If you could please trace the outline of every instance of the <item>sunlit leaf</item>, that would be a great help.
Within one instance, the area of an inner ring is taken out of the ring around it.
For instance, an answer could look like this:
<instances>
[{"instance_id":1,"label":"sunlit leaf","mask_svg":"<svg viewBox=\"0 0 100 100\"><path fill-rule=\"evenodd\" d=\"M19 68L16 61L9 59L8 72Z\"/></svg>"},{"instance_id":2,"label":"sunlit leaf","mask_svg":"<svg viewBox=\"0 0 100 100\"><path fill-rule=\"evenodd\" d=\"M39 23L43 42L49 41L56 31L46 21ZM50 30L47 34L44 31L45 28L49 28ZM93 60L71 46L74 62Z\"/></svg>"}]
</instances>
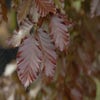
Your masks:
<instances>
[{"instance_id":1,"label":"sunlit leaf","mask_svg":"<svg viewBox=\"0 0 100 100\"><path fill-rule=\"evenodd\" d=\"M15 47L19 46L23 38L29 34L30 34L30 30L32 29L33 25L33 24L27 17L26 19L22 21L21 26L20 24L19 29L14 31L12 38L8 38L10 39L6 42L9 42L7 44L11 46Z\"/></svg>"}]
</instances>

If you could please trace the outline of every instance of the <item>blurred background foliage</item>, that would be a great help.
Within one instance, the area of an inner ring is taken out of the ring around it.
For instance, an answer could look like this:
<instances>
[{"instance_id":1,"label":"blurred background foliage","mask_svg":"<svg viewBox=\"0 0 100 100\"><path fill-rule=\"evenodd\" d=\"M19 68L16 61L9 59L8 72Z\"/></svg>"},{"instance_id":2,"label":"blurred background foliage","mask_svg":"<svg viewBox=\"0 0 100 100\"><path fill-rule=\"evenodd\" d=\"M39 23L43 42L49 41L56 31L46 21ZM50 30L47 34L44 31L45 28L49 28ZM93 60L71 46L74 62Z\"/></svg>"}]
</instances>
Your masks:
<instances>
[{"instance_id":1,"label":"blurred background foliage","mask_svg":"<svg viewBox=\"0 0 100 100\"><path fill-rule=\"evenodd\" d=\"M57 4L59 10L60 8L63 13L63 7L65 12L68 17L73 23L73 27L70 31L71 38L70 43L69 50L68 48L67 57L65 53L59 53L59 55L57 63L57 67L55 75L55 77L52 83L50 83L48 79L45 78L43 79L44 83L43 85L42 81L40 77L36 82L35 81L32 85L28 90L25 90L20 82L18 78L15 70L16 68L16 63L13 59L7 67L6 65L5 71L1 77L0 78L0 100L100 100L100 16L97 16L91 17L91 0L54 0ZM9 36L12 35L13 31L15 28L17 24L16 23L16 12L14 9L10 9L10 0L6 0L7 4L8 4L6 10L3 9L5 13L4 15L8 12L7 14L8 18L4 17L1 21L2 21L0 25L0 47L7 49L6 41ZM12 0L13 3L17 5L20 0ZM1 0L0 0L1 3L3 1ZM0 68L2 67L0 64ZM5 2L4 5L5 7ZM8 72L11 71L13 72Z\"/></svg>"}]
</instances>

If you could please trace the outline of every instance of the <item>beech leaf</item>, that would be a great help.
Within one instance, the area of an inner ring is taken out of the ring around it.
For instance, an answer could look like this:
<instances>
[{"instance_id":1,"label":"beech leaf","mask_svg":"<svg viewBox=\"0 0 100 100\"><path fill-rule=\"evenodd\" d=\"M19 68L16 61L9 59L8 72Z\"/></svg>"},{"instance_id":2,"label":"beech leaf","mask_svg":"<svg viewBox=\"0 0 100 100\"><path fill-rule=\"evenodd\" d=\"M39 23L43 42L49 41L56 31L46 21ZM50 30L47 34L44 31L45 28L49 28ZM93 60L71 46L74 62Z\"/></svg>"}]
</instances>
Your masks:
<instances>
[{"instance_id":1,"label":"beech leaf","mask_svg":"<svg viewBox=\"0 0 100 100\"><path fill-rule=\"evenodd\" d=\"M66 18L60 17L59 15L55 15L51 17L50 26L50 33L52 37L56 47L60 49L60 51L62 51L66 49L67 48L68 48L70 37L68 32L69 22L68 25L64 19Z\"/></svg>"},{"instance_id":2,"label":"beech leaf","mask_svg":"<svg viewBox=\"0 0 100 100\"><path fill-rule=\"evenodd\" d=\"M18 9L17 12L18 10L17 15L18 23L22 22L26 17L28 15L31 5L32 0L23 0L21 4L20 4Z\"/></svg>"},{"instance_id":3,"label":"beech leaf","mask_svg":"<svg viewBox=\"0 0 100 100\"><path fill-rule=\"evenodd\" d=\"M35 79L37 79L38 76L40 71L40 65L42 57L42 55L39 45L38 41L35 40L37 39L33 38L35 37L29 36L28 37L24 39L22 44L19 48L17 56L17 66L18 64L17 70L19 78L24 86L25 87L27 88Z\"/></svg>"},{"instance_id":4,"label":"beech leaf","mask_svg":"<svg viewBox=\"0 0 100 100\"><path fill-rule=\"evenodd\" d=\"M43 66L44 64L43 68L44 66L43 70L46 76L52 78L54 75L55 70L56 66L56 62L57 56L55 51L55 47L53 43L51 41L49 34L45 31L42 30L44 29L39 29L38 31L39 39L41 43L41 47L43 54L44 58L43 56Z\"/></svg>"},{"instance_id":5,"label":"beech leaf","mask_svg":"<svg viewBox=\"0 0 100 100\"><path fill-rule=\"evenodd\" d=\"M51 13L55 13L56 11L55 7L54 6L50 0L34 0L36 5L36 7L38 10L39 14L43 17L44 17L50 12Z\"/></svg>"},{"instance_id":6,"label":"beech leaf","mask_svg":"<svg viewBox=\"0 0 100 100\"><path fill-rule=\"evenodd\" d=\"M3 20L7 22L8 21L7 14L7 9L6 2L4 0L0 0L0 22L2 22L2 20Z\"/></svg>"},{"instance_id":7,"label":"beech leaf","mask_svg":"<svg viewBox=\"0 0 100 100\"><path fill-rule=\"evenodd\" d=\"M100 0L92 0L91 3L91 17L94 17L94 15L99 16L100 14Z\"/></svg>"},{"instance_id":8,"label":"beech leaf","mask_svg":"<svg viewBox=\"0 0 100 100\"><path fill-rule=\"evenodd\" d=\"M8 43L7 44L14 47L18 47L20 44L23 38L29 34L31 29L32 29L33 25L33 24L27 17L26 19L22 21L21 25L19 26L19 30L15 30L11 39L10 37L8 41L7 40Z\"/></svg>"}]
</instances>

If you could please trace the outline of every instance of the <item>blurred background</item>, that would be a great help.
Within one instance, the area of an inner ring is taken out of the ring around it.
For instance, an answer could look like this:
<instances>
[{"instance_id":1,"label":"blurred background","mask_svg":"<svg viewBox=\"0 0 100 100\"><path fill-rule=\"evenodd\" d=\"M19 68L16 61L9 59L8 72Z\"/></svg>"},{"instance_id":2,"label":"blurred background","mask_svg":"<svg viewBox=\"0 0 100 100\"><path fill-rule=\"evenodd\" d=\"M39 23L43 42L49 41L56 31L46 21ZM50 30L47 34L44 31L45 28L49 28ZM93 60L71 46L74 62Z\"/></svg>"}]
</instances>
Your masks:
<instances>
[{"instance_id":1,"label":"blurred background","mask_svg":"<svg viewBox=\"0 0 100 100\"><path fill-rule=\"evenodd\" d=\"M5 17L0 15L0 100L100 100L100 0L54 0L57 4L59 9L64 10L69 19L74 23L73 28L71 28L70 33L71 38L67 56L63 53L59 53L59 55L57 63L57 67L54 79L52 83L50 83L48 79L44 78L44 85L41 81L41 79L38 79L35 83L31 84L33 85L26 90L25 90L18 78L16 70L17 65L16 64L16 55L18 48L9 48L6 42L9 37L13 35L13 30L17 27L16 18L16 12L15 10L10 8L11 6L11 2L17 4L19 0L4 0L6 1L7 13L8 18Z\"/></svg>"}]
</instances>

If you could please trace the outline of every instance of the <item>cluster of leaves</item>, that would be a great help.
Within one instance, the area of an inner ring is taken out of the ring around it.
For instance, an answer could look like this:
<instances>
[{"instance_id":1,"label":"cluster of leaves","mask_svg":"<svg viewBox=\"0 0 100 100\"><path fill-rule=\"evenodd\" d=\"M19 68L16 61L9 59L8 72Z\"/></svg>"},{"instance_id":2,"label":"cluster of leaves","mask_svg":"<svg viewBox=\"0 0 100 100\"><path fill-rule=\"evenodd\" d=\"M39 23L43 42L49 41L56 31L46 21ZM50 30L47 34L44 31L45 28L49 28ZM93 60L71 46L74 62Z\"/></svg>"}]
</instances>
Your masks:
<instances>
[{"instance_id":1,"label":"cluster of leaves","mask_svg":"<svg viewBox=\"0 0 100 100\"><path fill-rule=\"evenodd\" d=\"M20 1L18 6L16 7L17 15L18 28L14 31L14 35L9 39L8 43L10 46L17 47L19 46L19 48L17 56L17 66L18 64L17 70L19 78L24 86L27 87L36 79L37 79L39 75L43 74L51 79L53 78L55 71L56 67L57 57L56 49L58 48L58 50L62 51L66 51L68 47L69 43L69 36L68 29L71 23L68 21L66 16L59 11L58 12L55 6L53 1L39 0L27 0L29 1L24 0L22 1ZM34 15L37 15L38 19L36 20L34 19ZM33 4L34 2L34 6Z\"/></svg>"},{"instance_id":2,"label":"cluster of leaves","mask_svg":"<svg viewBox=\"0 0 100 100\"><path fill-rule=\"evenodd\" d=\"M81 7L79 11L74 6L78 0L74 1L75 0L12 0L12 7L16 9L17 15L18 28L14 30L14 34L7 43L12 47L19 47L19 49L17 55L17 71L19 78L26 89L33 81L42 76L44 83L41 87L40 95L41 93L42 95L37 96L37 99L44 98L47 100L51 98L53 100L83 100L85 99L94 100L96 96L96 85L94 80L94 76L95 77L100 79L100 70L99 66L100 64L98 60L98 56L100 52L100 44L99 40L100 40L98 33L100 32L100 23L97 22L99 22L100 8L99 3L100 5L100 0L92 0L91 2L86 0L84 2L80 1L80 3ZM70 36L68 31L70 27L72 24L65 15L68 15L73 19L74 27L70 34ZM91 5L90 10L90 16L88 16L88 7L85 5ZM52 85L50 88L49 79L51 79L54 78L54 80L51 85ZM45 76L50 78L46 79ZM51 87L52 91L50 92ZM56 73L55 71L56 68Z\"/></svg>"}]
</instances>

